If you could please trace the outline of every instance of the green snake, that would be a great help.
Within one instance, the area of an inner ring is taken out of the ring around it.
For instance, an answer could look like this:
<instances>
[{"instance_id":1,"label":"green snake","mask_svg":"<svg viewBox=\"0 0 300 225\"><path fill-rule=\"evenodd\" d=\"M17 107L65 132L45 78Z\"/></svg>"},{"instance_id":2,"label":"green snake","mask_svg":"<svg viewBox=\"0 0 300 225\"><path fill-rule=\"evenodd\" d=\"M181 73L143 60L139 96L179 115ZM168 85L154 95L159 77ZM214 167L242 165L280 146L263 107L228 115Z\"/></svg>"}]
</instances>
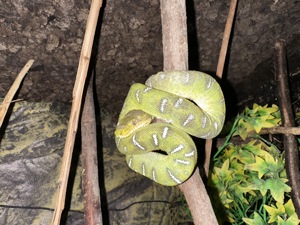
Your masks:
<instances>
[{"instance_id":1,"label":"green snake","mask_svg":"<svg viewBox=\"0 0 300 225\"><path fill-rule=\"evenodd\" d=\"M221 88L214 78L204 73L196 71L173 71L169 72L160 72L152 76L146 81L145 85L138 83L132 85L126 98L123 107L121 111L115 133L117 147L121 153L126 154L126 162L131 169L151 179L160 184L168 186L172 186L180 184L188 179L192 174L197 162L197 149L192 139L189 134L200 138L207 139L213 138L219 134L223 126L225 118L225 101Z\"/></svg>"}]
</instances>

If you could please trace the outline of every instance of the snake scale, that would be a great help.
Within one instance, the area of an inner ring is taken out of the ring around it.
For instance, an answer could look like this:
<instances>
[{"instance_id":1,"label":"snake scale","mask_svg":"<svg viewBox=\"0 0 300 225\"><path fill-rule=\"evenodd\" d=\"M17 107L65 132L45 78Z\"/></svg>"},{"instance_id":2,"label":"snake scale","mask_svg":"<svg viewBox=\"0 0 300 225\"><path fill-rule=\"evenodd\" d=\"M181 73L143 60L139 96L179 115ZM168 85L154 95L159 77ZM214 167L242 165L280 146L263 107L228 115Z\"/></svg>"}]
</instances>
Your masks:
<instances>
[{"instance_id":1,"label":"snake scale","mask_svg":"<svg viewBox=\"0 0 300 225\"><path fill-rule=\"evenodd\" d=\"M202 72L194 71L171 71L169 72L160 72L149 77L145 84L136 83L132 85L126 98L120 114L115 134L117 147L121 153L126 154L126 162L130 168L162 185L171 186L180 184L189 178L193 171L197 161L197 149L190 135L205 139L213 138L219 134L223 126L225 118L225 103L223 94L221 88L214 78ZM153 123L154 120L158 120L158 122Z\"/></svg>"}]
</instances>

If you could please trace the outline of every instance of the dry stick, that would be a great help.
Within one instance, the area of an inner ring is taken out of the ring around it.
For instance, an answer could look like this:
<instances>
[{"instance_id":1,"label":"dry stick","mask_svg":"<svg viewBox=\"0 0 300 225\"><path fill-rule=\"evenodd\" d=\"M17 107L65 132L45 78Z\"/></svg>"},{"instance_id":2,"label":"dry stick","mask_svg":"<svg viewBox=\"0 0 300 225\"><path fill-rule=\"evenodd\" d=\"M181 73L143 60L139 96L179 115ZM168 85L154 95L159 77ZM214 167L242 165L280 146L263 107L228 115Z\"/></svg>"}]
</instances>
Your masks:
<instances>
[{"instance_id":1,"label":"dry stick","mask_svg":"<svg viewBox=\"0 0 300 225\"><path fill-rule=\"evenodd\" d=\"M80 57L79 64L77 72L76 79L73 91L73 101L70 116L67 133L66 141L64 149L64 155L63 155L61 171L58 183L58 193L54 212L52 220L52 225L60 225L61 215L64 208L68 180L75 139L77 131L78 125L79 116L81 109L81 105L82 95L88 70L95 32L99 14L100 9L102 5L102 0L93 0L90 7L90 12L88 16L87 24Z\"/></svg>"},{"instance_id":2,"label":"dry stick","mask_svg":"<svg viewBox=\"0 0 300 225\"><path fill-rule=\"evenodd\" d=\"M279 102L281 113L282 119L282 123L284 127L294 127L294 119L289 90L288 83L287 66L286 59L286 55L284 47L284 41L277 41L275 44L275 74L278 86ZM299 163L299 159L297 145L296 137L291 134L284 134L284 142L285 156L287 176L292 189L291 194L293 203L295 207L297 215L300 219L300 184Z\"/></svg>"},{"instance_id":3,"label":"dry stick","mask_svg":"<svg viewBox=\"0 0 300 225\"><path fill-rule=\"evenodd\" d=\"M220 52L219 57L216 74L217 77L222 78L223 71L226 58L227 51L233 22L236 10L237 0L231 0L231 2L228 16L224 32L223 39ZM205 150L205 155L204 168L206 176L208 176L209 171L211 154L213 139L208 139L207 141L206 139Z\"/></svg>"},{"instance_id":4,"label":"dry stick","mask_svg":"<svg viewBox=\"0 0 300 225\"><path fill-rule=\"evenodd\" d=\"M274 127L272 128L264 128L260 130L259 134L285 134L300 135L300 127ZM249 132L249 136L251 136L253 134L257 134L254 130L253 132Z\"/></svg>"},{"instance_id":5,"label":"dry stick","mask_svg":"<svg viewBox=\"0 0 300 225\"><path fill-rule=\"evenodd\" d=\"M185 1L179 0L161 0L161 18L162 24L163 44L164 66L164 71L177 70L188 70L188 50L186 18L186 10ZM213 225L218 224L209 198L202 180L199 173L198 167L189 179L189 180L178 186L184 194L190 209L195 225Z\"/></svg>"},{"instance_id":6,"label":"dry stick","mask_svg":"<svg viewBox=\"0 0 300 225\"><path fill-rule=\"evenodd\" d=\"M85 220L85 225L103 225L102 218L100 192L98 174L97 144L96 135L96 126L95 111L93 93L93 75L90 80L86 94L84 105L82 113L81 126L82 154L82 160L83 170L82 174L83 178L84 208Z\"/></svg>"},{"instance_id":7,"label":"dry stick","mask_svg":"<svg viewBox=\"0 0 300 225\"><path fill-rule=\"evenodd\" d=\"M32 65L34 61L32 59L28 61L18 75L15 80L5 97L0 107L0 127L2 126L4 119L11 102L22 81L26 75L28 71Z\"/></svg>"}]
</instances>

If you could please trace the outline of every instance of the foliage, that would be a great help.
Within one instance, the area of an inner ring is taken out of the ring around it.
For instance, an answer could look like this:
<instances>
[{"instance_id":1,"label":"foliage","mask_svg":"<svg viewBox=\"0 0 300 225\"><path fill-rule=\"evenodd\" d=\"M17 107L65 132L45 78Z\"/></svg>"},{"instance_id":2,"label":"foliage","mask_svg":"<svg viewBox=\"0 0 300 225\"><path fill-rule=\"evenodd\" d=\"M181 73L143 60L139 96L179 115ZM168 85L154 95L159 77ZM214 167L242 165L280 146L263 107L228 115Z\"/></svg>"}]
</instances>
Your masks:
<instances>
[{"instance_id":1,"label":"foliage","mask_svg":"<svg viewBox=\"0 0 300 225\"><path fill-rule=\"evenodd\" d=\"M280 116L280 112L278 106L274 105L270 106L269 108L266 104L265 106L261 106L257 104L253 104L253 109L246 107L239 120L237 125L236 130L233 135L238 135L244 140L247 138L248 134L254 131L258 134L262 128L270 128L279 125L279 124L281 120Z\"/></svg>"},{"instance_id":2,"label":"foliage","mask_svg":"<svg viewBox=\"0 0 300 225\"><path fill-rule=\"evenodd\" d=\"M258 133L262 128L268 128L280 125L280 114L277 105L272 105L271 107L254 104L252 109L246 108L244 112L238 116L224 144L215 155L213 159L213 166L208 183L216 213L221 223L227 221L233 224L247 224L251 225L268 224L296 225L300 222L295 211L294 207L289 195L291 189L287 183L287 176L284 167L284 154L278 150L276 146L257 135L251 135L255 138L247 143L238 146L230 142L230 138L234 135L238 135L244 140L254 131Z\"/></svg>"}]
</instances>

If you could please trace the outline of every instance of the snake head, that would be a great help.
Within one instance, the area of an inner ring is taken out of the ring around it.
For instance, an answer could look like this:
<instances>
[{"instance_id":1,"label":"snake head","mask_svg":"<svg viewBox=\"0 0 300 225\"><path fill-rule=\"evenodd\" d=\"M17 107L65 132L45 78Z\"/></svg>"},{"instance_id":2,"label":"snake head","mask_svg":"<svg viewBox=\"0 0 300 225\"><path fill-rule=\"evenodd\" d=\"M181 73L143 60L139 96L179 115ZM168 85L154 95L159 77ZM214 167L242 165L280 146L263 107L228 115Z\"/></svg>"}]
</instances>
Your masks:
<instances>
[{"instance_id":1,"label":"snake head","mask_svg":"<svg viewBox=\"0 0 300 225\"><path fill-rule=\"evenodd\" d=\"M135 132L137 130L151 123L153 117L150 115L141 110L131 110L118 122L115 133L115 136L121 138L127 137L131 134Z\"/></svg>"}]
</instances>

